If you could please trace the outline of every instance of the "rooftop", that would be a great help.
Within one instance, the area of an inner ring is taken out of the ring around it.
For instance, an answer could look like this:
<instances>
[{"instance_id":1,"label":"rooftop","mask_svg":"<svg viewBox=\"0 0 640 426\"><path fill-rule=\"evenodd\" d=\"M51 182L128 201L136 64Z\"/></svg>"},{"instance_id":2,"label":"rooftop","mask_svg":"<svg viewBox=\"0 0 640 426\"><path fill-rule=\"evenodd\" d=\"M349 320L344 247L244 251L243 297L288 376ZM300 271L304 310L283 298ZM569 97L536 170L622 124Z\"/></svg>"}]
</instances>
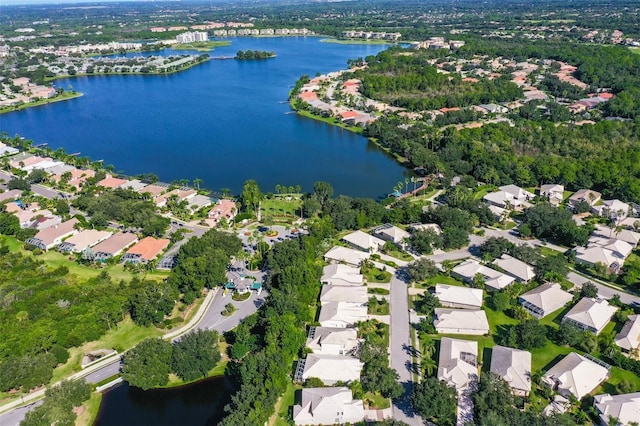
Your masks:
<instances>
[{"instance_id":1,"label":"rooftop","mask_svg":"<svg viewBox=\"0 0 640 426\"><path fill-rule=\"evenodd\" d=\"M139 255L143 259L147 261L154 259L159 253L167 247L170 242L168 239L158 239L151 237L146 237L133 246L128 250L127 249L127 254L132 254Z\"/></svg>"}]
</instances>

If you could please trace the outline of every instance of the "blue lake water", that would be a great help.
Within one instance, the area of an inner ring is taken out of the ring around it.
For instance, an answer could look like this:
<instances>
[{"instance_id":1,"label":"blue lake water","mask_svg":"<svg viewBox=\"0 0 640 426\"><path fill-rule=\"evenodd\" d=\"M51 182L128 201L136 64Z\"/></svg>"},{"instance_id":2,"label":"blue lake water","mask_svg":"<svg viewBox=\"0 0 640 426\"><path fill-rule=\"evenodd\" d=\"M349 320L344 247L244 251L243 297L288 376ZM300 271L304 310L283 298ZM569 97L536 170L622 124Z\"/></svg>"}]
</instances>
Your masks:
<instances>
[{"instance_id":1,"label":"blue lake water","mask_svg":"<svg viewBox=\"0 0 640 426\"><path fill-rule=\"evenodd\" d=\"M310 192L314 181L323 180L330 182L338 194L376 198L391 191L394 185L403 178L404 169L363 137L323 123L291 114L286 99L293 84L303 74L313 75L345 68L347 59L374 55L386 47L379 45L344 45L322 42L316 37L233 38L231 46L216 49L211 55L235 55L235 51L248 49L275 51L277 58L255 61L213 60L180 73L167 76L105 76L83 77L57 81L56 86L66 88L70 85L85 95L79 98L0 116L0 131L21 135L54 148L60 147L114 165L116 170L130 175L151 172L168 182L178 179L202 179L204 187L215 190L226 187L239 194L244 180L256 178L263 192L274 191L275 184L300 186ZM162 54L186 53L167 50Z\"/></svg>"}]
</instances>

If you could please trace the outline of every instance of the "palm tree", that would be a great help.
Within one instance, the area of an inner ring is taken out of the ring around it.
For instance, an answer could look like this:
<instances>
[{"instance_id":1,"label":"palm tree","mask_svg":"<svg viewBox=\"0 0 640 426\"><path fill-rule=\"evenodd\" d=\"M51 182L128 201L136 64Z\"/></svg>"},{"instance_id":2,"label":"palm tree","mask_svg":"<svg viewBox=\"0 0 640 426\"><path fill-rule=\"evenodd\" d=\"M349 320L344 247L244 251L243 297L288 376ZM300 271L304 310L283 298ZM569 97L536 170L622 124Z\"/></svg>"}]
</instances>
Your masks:
<instances>
[{"instance_id":1,"label":"palm tree","mask_svg":"<svg viewBox=\"0 0 640 426\"><path fill-rule=\"evenodd\" d=\"M280 184L276 184L275 187L275 189L276 193L280 194L282 189L282 186Z\"/></svg>"},{"instance_id":2,"label":"palm tree","mask_svg":"<svg viewBox=\"0 0 640 426\"><path fill-rule=\"evenodd\" d=\"M420 362L421 367L424 372L424 376L432 376L437 366L437 364L433 358L429 357L427 358L422 358L421 363Z\"/></svg>"},{"instance_id":3,"label":"palm tree","mask_svg":"<svg viewBox=\"0 0 640 426\"><path fill-rule=\"evenodd\" d=\"M202 183L202 179L198 178L197 178L193 180L193 184L196 189L199 190L200 188L200 184Z\"/></svg>"}]
</instances>

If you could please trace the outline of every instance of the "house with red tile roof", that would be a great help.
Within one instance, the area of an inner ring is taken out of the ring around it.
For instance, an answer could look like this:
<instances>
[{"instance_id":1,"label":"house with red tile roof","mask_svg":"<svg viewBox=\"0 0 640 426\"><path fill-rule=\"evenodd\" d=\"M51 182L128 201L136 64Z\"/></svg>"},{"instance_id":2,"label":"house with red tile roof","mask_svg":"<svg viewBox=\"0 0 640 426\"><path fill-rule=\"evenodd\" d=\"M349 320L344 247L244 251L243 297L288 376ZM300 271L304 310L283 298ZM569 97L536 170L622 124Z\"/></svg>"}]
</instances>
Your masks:
<instances>
[{"instance_id":1,"label":"house with red tile roof","mask_svg":"<svg viewBox=\"0 0 640 426\"><path fill-rule=\"evenodd\" d=\"M122 179L116 178L112 176L107 176L106 178L98 182L97 185L106 188L110 188L114 189L119 187L125 184L129 181Z\"/></svg>"},{"instance_id":2,"label":"house with red tile roof","mask_svg":"<svg viewBox=\"0 0 640 426\"><path fill-rule=\"evenodd\" d=\"M344 111L340 113L340 116L343 121L356 119L360 115L358 112L354 111Z\"/></svg>"},{"instance_id":3,"label":"house with red tile roof","mask_svg":"<svg viewBox=\"0 0 640 426\"><path fill-rule=\"evenodd\" d=\"M302 100L307 102L310 101L317 100L319 99L316 93L312 91L307 91L299 93L298 97Z\"/></svg>"},{"instance_id":4,"label":"house with red tile roof","mask_svg":"<svg viewBox=\"0 0 640 426\"><path fill-rule=\"evenodd\" d=\"M214 220L214 227L223 217L228 221L232 220L236 215L238 210L235 202L227 199L220 199L214 207L210 211L208 217Z\"/></svg>"},{"instance_id":5,"label":"house with red tile roof","mask_svg":"<svg viewBox=\"0 0 640 426\"><path fill-rule=\"evenodd\" d=\"M146 263L157 257L169 244L171 240L165 239L158 239L151 237L146 237L134 245L127 251L122 260L126 263Z\"/></svg>"}]
</instances>

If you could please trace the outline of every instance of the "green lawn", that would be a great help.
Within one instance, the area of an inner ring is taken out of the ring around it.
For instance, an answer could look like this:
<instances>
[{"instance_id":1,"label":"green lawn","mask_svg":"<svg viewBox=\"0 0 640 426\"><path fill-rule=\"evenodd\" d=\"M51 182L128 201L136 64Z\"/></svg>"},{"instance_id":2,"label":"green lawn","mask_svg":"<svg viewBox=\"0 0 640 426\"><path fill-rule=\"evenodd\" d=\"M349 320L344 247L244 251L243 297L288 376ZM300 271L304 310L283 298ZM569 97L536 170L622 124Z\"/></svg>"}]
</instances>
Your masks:
<instances>
[{"instance_id":1,"label":"green lawn","mask_svg":"<svg viewBox=\"0 0 640 426\"><path fill-rule=\"evenodd\" d=\"M477 199L482 199L485 195L491 192L493 187L489 185L485 185L480 187L479 188L474 194L474 199L479 200Z\"/></svg>"},{"instance_id":2,"label":"green lawn","mask_svg":"<svg viewBox=\"0 0 640 426\"><path fill-rule=\"evenodd\" d=\"M297 113L303 117L310 118L315 120L324 122L328 124L334 125L344 129L355 133L362 134L364 130L362 127L354 126L347 125L340 121L334 118L328 118L313 114L308 111L302 110L298 110Z\"/></svg>"},{"instance_id":3,"label":"green lawn","mask_svg":"<svg viewBox=\"0 0 640 426\"><path fill-rule=\"evenodd\" d=\"M387 255L403 261L411 262L411 261L415 260L412 256L405 252L398 250L388 250L383 253Z\"/></svg>"},{"instance_id":4,"label":"green lawn","mask_svg":"<svg viewBox=\"0 0 640 426\"><path fill-rule=\"evenodd\" d=\"M294 196L291 200L287 200L283 197L273 197L275 198L262 200L261 209L263 217L268 216L272 216L276 219L283 216L292 216L297 218L299 215L299 210L302 204L302 200Z\"/></svg>"},{"instance_id":5,"label":"green lawn","mask_svg":"<svg viewBox=\"0 0 640 426\"><path fill-rule=\"evenodd\" d=\"M93 392L88 400L83 403L82 406L84 410L77 418L75 422L75 426L88 426L93 425L98 414L103 394L99 392Z\"/></svg>"},{"instance_id":6,"label":"green lawn","mask_svg":"<svg viewBox=\"0 0 640 426\"><path fill-rule=\"evenodd\" d=\"M376 393L368 392L363 395L363 400L367 402L370 407L377 409L385 409L390 407L390 400Z\"/></svg>"},{"instance_id":7,"label":"green lawn","mask_svg":"<svg viewBox=\"0 0 640 426\"><path fill-rule=\"evenodd\" d=\"M275 421L269 423L270 425L281 426L288 426L289 424L288 420L291 408L295 403L295 394L297 390L302 389L302 387L298 385L294 385L291 381L287 386L286 390L282 395L278 403L277 409L277 413L275 415Z\"/></svg>"},{"instance_id":8,"label":"green lawn","mask_svg":"<svg viewBox=\"0 0 640 426\"><path fill-rule=\"evenodd\" d=\"M178 44L174 44L171 48L174 50L195 50L201 52L208 52L213 50L217 47L227 46L231 45L231 41L208 41L204 42L198 42Z\"/></svg>"},{"instance_id":9,"label":"green lawn","mask_svg":"<svg viewBox=\"0 0 640 426\"><path fill-rule=\"evenodd\" d=\"M437 284L445 284L457 286L466 286L463 282L443 273L439 273L433 277L432 277L421 283L419 287L426 288L434 286Z\"/></svg>"},{"instance_id":10,"label":"green lawn","mask_svg":"<svg viewBox=\"0 0 640 426\"><path fill-rule=\"evenodd\" d=\"M362 273L368 282L377 283L389 283L392 277L390 272L381 270L376 268L367 269L363 268Z\"/></svg>"}]
</instances>

